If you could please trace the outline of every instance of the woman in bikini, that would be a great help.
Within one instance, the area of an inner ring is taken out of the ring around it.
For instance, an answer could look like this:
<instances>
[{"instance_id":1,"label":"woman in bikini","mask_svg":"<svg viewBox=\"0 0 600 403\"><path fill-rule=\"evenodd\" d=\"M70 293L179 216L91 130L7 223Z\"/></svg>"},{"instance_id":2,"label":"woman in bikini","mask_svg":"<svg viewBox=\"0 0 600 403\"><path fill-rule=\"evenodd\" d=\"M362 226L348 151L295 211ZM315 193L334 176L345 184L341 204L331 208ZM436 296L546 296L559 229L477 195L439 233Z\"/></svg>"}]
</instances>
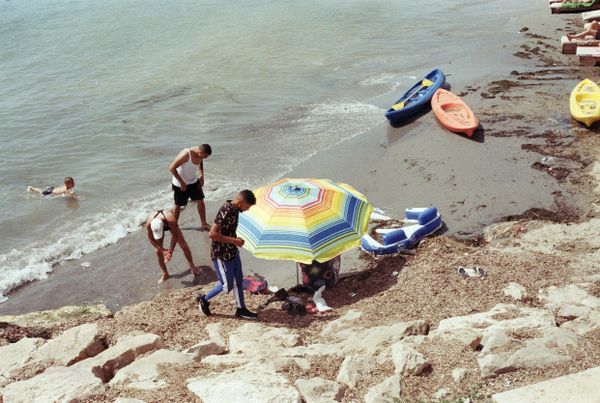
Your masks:
<instances>
[{"instance_id":1,"label":"woman in bikini","mask_svg":"<svg viewBox=\"0 0 600 403\"><path fill-rule=\"evenodd\" d=\"M178 225L177 219L171 210L156 210L151 213L148 218L145 225L148 238L151 244L156 250L156 254L159 266L163 273L157 283L161 283L169 278L169 274L166 267L166 263L170 261L176 245L179 244L189 264L191 272L197 276L197 269L193 261L192 255L188 245ZM171 237L169 249L163 247L165 231L171 231Z\"/></svg>"}]
</instances>

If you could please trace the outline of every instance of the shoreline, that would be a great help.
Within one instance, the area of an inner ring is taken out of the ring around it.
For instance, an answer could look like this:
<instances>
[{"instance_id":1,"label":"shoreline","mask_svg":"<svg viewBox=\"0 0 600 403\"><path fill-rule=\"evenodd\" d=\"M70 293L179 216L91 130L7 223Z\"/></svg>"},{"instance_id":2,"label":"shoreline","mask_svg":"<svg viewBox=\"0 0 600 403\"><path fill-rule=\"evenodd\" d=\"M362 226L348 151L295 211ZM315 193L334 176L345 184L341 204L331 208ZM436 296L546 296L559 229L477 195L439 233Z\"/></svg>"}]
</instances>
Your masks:
<instances>
[{"instance_id":1,"label":"shoreline","mask_svg":"<svg viewBox=\"0 0 600 403\"><path fill-rule=\"evenodd\" d=\"M87 322L96 323L108 348L122 335L141 331L159 336L167 349L180 353L194 346L223 343L223 350L187 363L168 364L153 372L169 386L151 391L134 386L135 374L129 384L110 383L87 398L110 403L119 397L167 401L208 400L192 386L203 379L216 387L230 387L255 369L268 386L276 384L305 393L299 382L319 378L339 384L346 383L341 375L350 357L367 356L364 366L375 361L379 365L361 376L347 388L342 384L342 401L360 401L382 384L394 379L400 389L387 388L389 394L410 401L448 400L490 401L495 394L599 366L598 344L600 340L600 253L600 237L597 232L600 218L600 139L591 131L565 119L570 83L591 70L569 69L571 60L552 47L566 20L559 20L548 28L546 19L531 28L523 41L532 60L525 70L465 91L469 103L479 94L482 121L486 126L483 143L440 131L430 113L401 129L374 130L335 146L335 153L357 157L345 163L327 157L331 149L295 168L289 175L305 176L317 171L352 179L376 207L384 207L394 218L417 203L436 203L447 226L445 233L424 239L411 257L400 255L378 259L360 255L344 257L341 270L368 268L343 278L323 295L333 310L320 315L290 316L274 304L263 310L255 323L235 319L231 296L214 299L212 317L202 317L192 300L199 284L166 292L120 310L115 315L69 319L42 329L22 323L14 332L28 333L29 337L57 338L64 328ZM393 344L415 350L429 365L428 372L399 374ZM471 267L476 265L486 268L486 278L461 278L456 271L457 266ZM22 368L10 381L29 379L46 369L38 363ZM478 198L460 199L466 188L497 203L482 203ZM268 297L247 295L248 307L254 311ZM122 252L141 243L133 237L111 251ZM506 293L507 285L517 283L526 291L522 296ZM462 148L470 158L460 162L452 158L455 149ZM134 270L142 270L147 251L142 251ZM397 176L391 167L398 167L413 175ZM398 325L411 327L404 337L398 335ZM551 165L539 164L544 155L555 158ZM245 273L255 263L244 255ZM190 236L200 243L204 234L190 231ZM440 139L437 147L422 147L434 138ZM268 264L275 274L282 271L275 261ZM522 108L511 108L511 99L524 103ZM447 152L443 165L433 158ZM484 225L477 222L484 217L496 224ZM382 340L384 328L392 331L388 339ZM529 17L532 21L548 9L540 7L540 13ZM490 165L473 172L476 163ZM408 194L405 190L423 187L421 191ZM475 243L470 241L481 230L482 236ZM146 287L141 276L135 287ZM463 371L459 381L455 376L455 370ZM233 373L231 381L219 377ZM537 43L542 50L532 51Z\"/></svg>"},{"instance_id":2,"label":"shoreline","mask_svg":"<svg viewBox=\"0 0 600 403\"><path fill-rule=\"evenodd\" d=\"M479 238L486 226L508 217L518 218L529 211L553 212L565 205L572 209L581 204L578 197L562 183L535 165L543 155L529 152L542 150L527 146L529 141L541 141L521 135L520 119L503 118L498 110L503 108L503 86L496 84L506 81L508 72L498 72L482 85L468 84L470 59L450 61L448 66L442 66L449 74L448 80L456 93L460 93L479 115L484 130L476 134L474 139L446 132L436 121L432 113L426 113L402 128L392 128L386 121L371 130L319 152L283 176L294 177L326 177L350 184L366 195L373 206L382 208L392 217L402 217L405 208L435 205L440 212L445 225L444 234L466 239ZM191 229L197 217L192 205L182 214L184 233L193 253L196 264L202 267L202 274L194 279L187 271L183 257L176 251L170 271L173 277L163 285L157 287L158 268L141 230L114 244L56 268L47 279L26 284L8 294L8 300L0 305L0 314L16 314L72 304L104 304L114 311L131 304L147 300L162 292L185 287L199 287L216 280L208 256L209 243L205 234ZM255 271L264 275L272 286L289 287L295 282L295 265L291 262L259 260L242 251L245 274ZM342 273L356 272L365 268L357 249L343 255ZM383 108L395 101L399 94L389 93L373 99L372 103ZM522 112L521 116L538 114L533 103ZM220 203L207 203L208 218L219 207ZM520 100L538 89L525 85ZM552 121L540 126L539 131L552 130ZM514 42L528 41L526 33ZM494 124L502 125L502 130L495 130ZM526 63L522 69L534 69ZM89 263L89 267L83 268L81 263ZM515 134L505 134L512 129Z\"/></svg>"}]
</instances>

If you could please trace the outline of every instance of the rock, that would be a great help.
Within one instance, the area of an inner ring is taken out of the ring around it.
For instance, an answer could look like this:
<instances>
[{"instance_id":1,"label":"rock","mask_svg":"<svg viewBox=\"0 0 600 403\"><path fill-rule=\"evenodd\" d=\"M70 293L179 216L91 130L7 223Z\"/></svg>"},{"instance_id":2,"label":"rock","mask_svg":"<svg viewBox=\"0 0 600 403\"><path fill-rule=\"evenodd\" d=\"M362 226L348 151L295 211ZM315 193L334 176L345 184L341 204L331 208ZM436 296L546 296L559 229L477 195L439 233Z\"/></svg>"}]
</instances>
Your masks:
<instances>
[{"instance_id":1,"label":"rock","mask_svg":"<svg viewBox=\"0 0 600 403\"><path fill-rule=\"evenodd\" d=\"M466 376L468 370L464 368L454 368L452 372L452 377L454 381L454 382L458 384L462 382Z\"/></svg>"},{"instance_id":2,"label":"rock","mask_svg":"<svg viewBox=\"0 0 600 403\"><path fill-rule=\"evenodd\" d=\"M514 282L510 282L503 290L504 294L516 300L522 301L526 299L528 295L526 290L525 287L519 284Z\"/></svg>"},{"instance_id":3,"label":"rock","mask_svg":"<svg viewBox=\"0 0 600 403\"><path fill-rule=\"evenodd\" d=\"M209 323L205 328L208 334L209 340L221 346L225 349L227 348L225 339L223 338L221 330L223 325L220 323Z\"/></svg>"},{"instance_id":4,"label":"rock","mask_svg":"<svg viewBox=\"0 0 600 403\"><path fill-rule=\"evenodd\" d=\"M226 350L224 345L216 343L212 341L203 341L185 350L185 353L191 355L194 360L200 361L206 357L212 355L218 355L223 354Z\"/></svg>"},{"instance_id":5,"label":"rock","mask_svg":"<svg viewBox=\"0 0 600 403\"><path fill-rule=\"evenodd\" d=\"M3 392L3 397L5 402L17 403L44 402L68 402L84 400L86 396L104 392L104 386L102 381L88 370L82 370L78 363L68 367L51 367L42 373L35 376L27 380L13 383L6 386Z\"/></svg>"},{"instance_id":6,"label":"rock","mask_svg":"<svg viewBox=\"0 0 600 403\"><path fill-rule=\"evenodd\" d=\"M351 388L355 388L361 379L367 378L374 366L373 361L366 356L352 355L345 358L341 366L336 379L338 382L347 385Z\"/></svg>"},{"instance_id":7,"label":"rock","mask_svg":"<svg viewBox=\"0 0 600 403\"><path fill-rule=\"evenodd\" d=\"M444 388L440 388L435 392L434 397L435 400L442 400L450 394L450 392L448 389Z\"/></svg>"},{"instance_id":8,"label":"rock","mask_svg":"<svg viewBox=\"0 0 600 403\"><path fill-rule=\"evenodd\" d=\"M547 347L548 343L543 337L538 339L529 340L523 345L519 344L510 351L504 352L501 350L497 352L490 352L486 354L481 354L477 359L480 368L481 376L484 378L492 377L504 373L514 371L520 368L542 368L551 366L559 363L568 361L571 357L562 354L558 351ZM514 343L511 338L508 343Z\"/></svg>"},{"instance_id":9,"label":"rock","mask_svg":"<svg viewBox=\"0 0 600 403\"><path fill-rule=\"evenodd\" d=\"M33 353L32 357L35 362L40 362L50 360L56 365L63 365L67 366L82 360L96 355L105 349L104 345L100 340L97 324L94 323L80 325L67 330L55 338L50 340Z\"/></svg>"},{"instance_id":10,"label":"rock","mask_svg":"<svg viewBox=\"0 0 600 403\"><path fill-rule=\"evenodd\" d=\"M229 351L232 353L242 352L246 354L253 354L258 353L262 355L267 355L266 352L283 347L295 347L298 343L298 335L287 328L267 326L257 323L246 323L231 332L229 338Z\"/></svg>"},{"instance_id":11,"label":"rock","mask_svg":"<svg viewBox=\"0 0 600 403\"><path fill-rule=\"evenodd\" d=\"M441 321L436 331L431 333L431 337L440 337L444 339L477 342L482 345L481 352L477 359L482 377L489 377L521 368L541 368L571 359L566 352L566 347L577 345L577 335L569 329L556 326L554 315L546 309L540 309L520 307L514 305L498 304L487 312L460 317L451 318Z\"/></svg>"},{"instance_id":12,"label":"rock","mask_svg":"<svg viewBox=\"0 0 600 403\"><path fill-rule=\"evenodd\" d=\"M333 381L317 377L306 380L304 379L298 379L295 383L299 391L302 398L305 403L326 403L336 401L341 401L343 397L345 388L338 383Z\"/></svg>"},{"instance_id":13,"label":"rock","mask_svg":"<svg viewBox=\"0 0 600 403\"><path fill-rule=\"evenodd\" d=\"M572 319L584 316L592 310L600 311L600 298L590 295L583 287L573 284L560 287L552 286L539 292L539 299L546 303L545 307L551 311L557 316Z\"/></svg>"},{"instance_id":14,"label":"rock","mask_svg":"<svg viewBox=\"0 0 600 403\"><path fill-rule=\"evenodd\" d=\"M524 307L506 304L498 304L488 311L465 316L454 317L442 320L436 329L429 334L431 338L439 337L445 340L457 340L468 345L478 338L483 336L484 330L490 326L504 322L503 325L507 327L518 328L534 328L555 327L555 320L553 315L546 310Z\"/></svg>"},{"instance_id":15,"label":"rock","mask_svg":"<svg viewBox=\"0 0 600 403\"><path fill-rule=\"evenodd\" d=\"M320 334L321 336L326 337L330 336L340 338L342 338L349 333L351 334L356 328L355 323L362 315L362 313L353 309L349 309L342 317L330 322L324 327Z\"/></svg>"},{"instance_id":16,"label":"rock","mask_svg":"<svg viewBox=\"0 0 600 403\"><path fill-rule=\"evenodd\" d=\"M598 402L598 379L600 379L600 367L596 367L584 371L556 378L493 395L491 400L497 403L530 402L543 403L566 402Z\"/></svg>"},{"instance_id":17,"label":"rock","mask_svg":"<svg viewBox=\"0 0 600 403\"><path fill-rule=\"evenodd\" d=\"M105 383L111 380L117 371L133 362L138 356L162 347L163 343L161 338L154 334L143 333L139 334L131 334L119 338L116 344L94 357L80 362L76 365L80 365L86 368L90 368L93 373Z\"/></svg>"},{"instance_id":18,"label":"rock","mask_svg":"<svg viewBox=\"0 0 600 403\"><path fill-rule=\"evenodd\" d=\"M144 357L137 359L134 362L119 370L109 383L111 385L122 383L125 387L146 390L158 389L168 385L166 381L160 378L158 368L162 364L184 364L192 361L191 357L184 353L164 349L160 349Z\"/></svg>"},{"instance_id":19,"label":"rock","mask_svg":"<svg viewBox=\"0 0 600 403\"><path fill-rule=\"evenodd\" d=\"M427 334L429 330L429 325L426 321L419 320L408 322L400 322L385 326L379 326L362 330L355 329L353 333L348 333L345 338L341 340L338 355L345 356L352 354L357 354L370 356L374 356L381 353L390 345L395 342L410 336ZM368 339L368 343L364 342Z\"/></svg>"},{"instance_id":20,"label":"rock","mask_svg":"<svg viewBox=\"0 0 600 403\"><path fill-rule=\"evenodd\" d=\"M577 335L582 336L591 331L600 328L600 311L596 310L590 310L590 311L574 320L565 323L560 327L563 329L567 329L571 330L577 334Z\"/></svg>"},{"instance_id":21,"label":"rock","mask_svg":"<svg viewBox=\"0 0 600 403\"><path fill-rule=\"evenodd\" d=\"M188 379L187 388L205 403L241 402L245 401L266 402L301 402L300 396L297 390L291 386L286 378L276 372L271 368L261 364L252 363L233 369L222 370L218 373L198 378Z\"/></svg>"},{"instance_id":22,"label":"rock","mask_svg":"<svg viewBox=\"0 0 600 403\"><path fill-rule=\"evenodd\" d=\"M421 353L406 345L401 342L396 342L391 347L392 357L395 367L395 373L403 375L404 374L421 375L424 371L430 367L430 364Z\"/></svg>"},{"instance_id":23,"label":"rock","mask_svg":"<svg viewBox=\"0 0 600 403\"><path fill-rule=\"evenodd\" d=\"M8 378L12 372L25 366L31 359L31 355L41 346L45 343L45 340L40 338L23 338L17 342L0 347L0 377ZM7 380L2 381L0 378L0 386L2 386Z\"/></svg>"},{"instance_id":24,"label":"rock","mask_svg":"<svg viewBox=\"0 0 600 403\"><path fill-rule=\"evenodd\" d=\"M401 378L399 374L395 374L378 384L369 389L364 398L365 403L392 403L400 401L401 389L401 384L400 382Z\"/></svg>"},{"instance_id":25,"label":"rock","mask_svg":"<svg viewBox=\"0 0 600 403\"><path fill-rule=\"evenodd\" d=\"M36 312L32 312L27 314L14 316L0 316L0 322L6 322L26 327L33 326L45 327L70 320L78 319L80 320L89 318L90 320L102 317L111 317L112 313L103 304L91 306L67 306L54 310L49 310Z\"/></svg>"}]
</instances>

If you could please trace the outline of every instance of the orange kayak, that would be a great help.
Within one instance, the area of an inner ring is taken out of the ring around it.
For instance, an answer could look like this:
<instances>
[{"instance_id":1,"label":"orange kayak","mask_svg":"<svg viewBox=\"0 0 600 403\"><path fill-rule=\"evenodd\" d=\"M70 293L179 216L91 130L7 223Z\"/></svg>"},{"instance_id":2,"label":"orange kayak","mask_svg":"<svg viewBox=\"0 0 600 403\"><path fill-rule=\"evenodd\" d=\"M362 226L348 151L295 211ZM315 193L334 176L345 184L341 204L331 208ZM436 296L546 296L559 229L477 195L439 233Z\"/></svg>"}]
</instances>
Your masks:
<instances>
[{"instance_id":1,"label":"orange kayak","mask_svg":"<svg viewBox=\"0 0 600 403\"><path fill-rule=\"evenodd\" d=\"M446 90L439 88L434 94L431 100L432 111L443 126L453 132L464 133L471 137L479 124L478 119L466 103L461 98Z\"/></svg>"}]
</instances>

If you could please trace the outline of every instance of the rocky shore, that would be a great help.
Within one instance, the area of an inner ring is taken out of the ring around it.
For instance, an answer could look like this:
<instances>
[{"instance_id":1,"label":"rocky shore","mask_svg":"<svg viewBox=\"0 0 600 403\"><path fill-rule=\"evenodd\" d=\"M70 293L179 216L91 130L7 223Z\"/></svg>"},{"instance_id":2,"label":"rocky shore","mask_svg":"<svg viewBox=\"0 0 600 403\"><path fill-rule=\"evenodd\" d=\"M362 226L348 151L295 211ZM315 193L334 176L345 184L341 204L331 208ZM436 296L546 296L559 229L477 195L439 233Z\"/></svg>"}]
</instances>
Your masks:
<instances>
[{"instance_id":1,"label":"rocky shore","mask_svg":"<svg viewBox=\"0 0 600 403\"><path fill-rule=\"evenodd\" d=\"M524 45L514 55L532 61L533 67L523 72L514 71L508 79L466 89L464 94L482 97L480 118L487 136L519 138L523 149L540 155L532 167L545 172L569 190L553 194L554 209L531 209L486 228L477 240L460 240L442 235L425 239L413 254L376 259L364 254L367 269L344 277L334 288L326 290L323 296L334 310L318 315L290 316L275 303L261 311L258 322L238 321L229 298L216 299L210 319L201 315L193 301L199 287L167 291L152 300L124 308L115 314L101 307L69 307L54 311L0 318L0 402L63 401L130 402L211 402L234 401L281 402L490 401L503 401L500 393L600 366L600 217L600 140L595 132L569 122L564 84L598 73L576 67L556 46L561 31L532 33L524 27ZM483 267L487 276L464 278L457 273L457 267ZM258 309L267 296L248 296L249 308ZM557 120L553 130L537 130L547 118ZM522 94L537 87L535 100ZM515 102L527 104L526 113L513 106ZM574 194L584 203L573 203Z\"/></svg>"}]
</instances>

